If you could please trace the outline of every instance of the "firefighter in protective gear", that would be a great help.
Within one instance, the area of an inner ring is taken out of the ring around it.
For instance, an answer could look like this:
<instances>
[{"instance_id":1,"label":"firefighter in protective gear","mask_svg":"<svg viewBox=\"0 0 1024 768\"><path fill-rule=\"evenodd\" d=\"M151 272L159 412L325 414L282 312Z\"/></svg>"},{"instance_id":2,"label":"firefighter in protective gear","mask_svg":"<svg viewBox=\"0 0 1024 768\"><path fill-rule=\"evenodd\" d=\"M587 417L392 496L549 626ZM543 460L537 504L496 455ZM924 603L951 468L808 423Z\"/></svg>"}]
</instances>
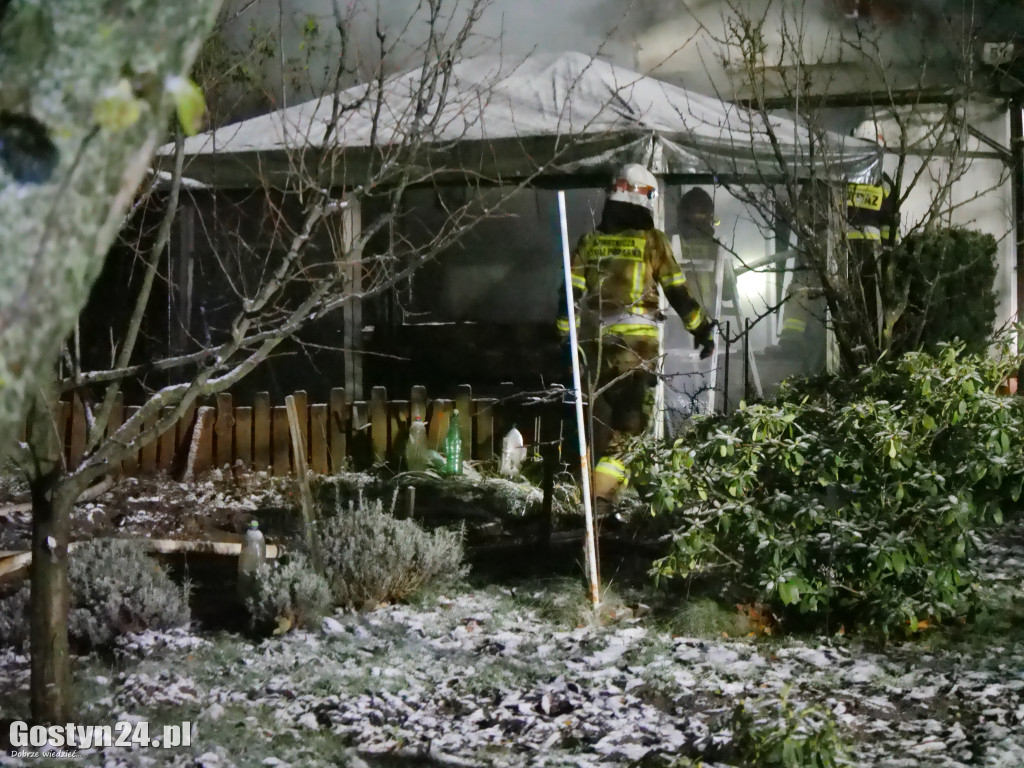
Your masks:
<instances>
[{"instance_id":1,"label":"firefighter in protective gear","mask_svg":"<svg viewBox=\"0 0 1024 768\"><path fill-rule=\"evenodd\" d=\"M719 223L715 214L713 198L703 189L694 187L681 196L677 210L677 224L681 242L683 270L693 269L691 291L701 303L706 303L713 300L716 294L715 277L715 268L719 255L720 247L715 238L715 228ZM736 301L727 283L723 288L722 301Z\"/></svg>"},{"instance_id":2,"label":"firefighter in protective gear","mask_svg":"<svg viewBox=\"0 0 1024 768\"><path fill-rule=\"evenodd\" d=\"M599 230L582 236L572 257L572 283L574 299L579 310L581 347L590 378L599 394L592 404L595 425L594 454L597 458L593 486L599 512L607 512L618 491L629 479L622 457L627 440L646 431L653 407L659 354L658 323L663 319L659 309L658 285L702 349L701 358L709 357L714 351L713 324L687 290L685 278L673 255L667 235L654 228L653 216L659 183L645 167L633 163L622 168L608 188Z\"/></svg>"},{"instance_id":3,"label":"firefighter in protective gear","mask_svg":"<svg viewBox=\"0 0 1024 768\"><path fill-rule=\"evenodd\" d=\"M882 185L854 184L847 184L847 239L850 243L867 242L878 244L886 244L895 241L896 213L897 196L893 194L892 183L888 176L883 176Z\"/></svg>"},{"instance_id":4,"label":"firefighter in protective gear","mask_svg":"<svg viewBox=\"0 0 1024 768\"><path fill-rule=\"evenodd\" d=\"M892 194L892 185L887 176L880 185L852 183L846 185L846 229L845 236L850 253L865 271L863 278L866 285L874 285L875 260L880 248L895 241L897 220L895 207L896 195ZM819 372L825 367L825 303L816 279L802 259L798 258L797 270L789 289L790 300L785 305L779 343L781 350L794 350L802 362L801 373L810 374ZM875 298L872 294L866 299L873 304Z\"/></svg>"},{"instance_id":5,"label":"firefighter in protective gear","mask_svg":"<svg viewBox=\"0 0 1024 768\"><path fill-rule=\"evenodd\" d=\"M793 277L787 290L787 300L782 309L782 325L779 336L778 348L781 354L798 361L797 373L807 375L817 374L825 368L827 336L825 327L826 303L818 286L818 281L802 256L797 256Z\"/></svg>"}]
</instances>

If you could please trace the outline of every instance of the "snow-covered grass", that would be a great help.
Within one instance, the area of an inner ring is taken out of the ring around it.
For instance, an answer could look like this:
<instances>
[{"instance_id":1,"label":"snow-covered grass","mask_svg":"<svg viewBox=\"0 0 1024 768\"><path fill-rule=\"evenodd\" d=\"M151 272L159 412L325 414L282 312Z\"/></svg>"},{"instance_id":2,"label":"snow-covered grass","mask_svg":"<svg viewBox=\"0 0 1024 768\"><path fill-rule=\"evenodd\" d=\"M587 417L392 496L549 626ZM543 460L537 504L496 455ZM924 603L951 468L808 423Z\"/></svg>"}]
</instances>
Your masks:
<instances>
[{"instance_id":1,"label":"snow-covered grass","mask_svg":"<svg viewBox=\"0 0 1024 768\"><path fill-rule=\"evenodd\" d=\"M857 764L885 766L1024 766L1024 638L1005 631L981 642L947 633L875 650L848 639L675 637L659 619L624 610L617 620L595 620L545 607L578 601L579 584L558 581L513 589L489 587L433 597L413 606L392 606L371 613L334 615L319 629L256 642L232 634L147 633L122 643L113 662L91 657L78 667L81 722L101 724L136 716L158 723L192 721L194 745L187 749L106 750L86 757L86 764L110 766L360 765L433 764L382 762L384 755L429 753L441 765L562 766L629 765L647 755L646 765L671 765L674 757L724 749L732 706L747 698L762 708L778 702L788 687L790 701L822 704L830 710ZM5 695L26 682L26 659L9 653L0 660L0 716L23 715L24 697ZM1020 600L1019 569L1014 595Z\"/></svg>"},{"instance_id":2,"label":"snow-covered grass","mask_svg":"<svg viewBox=\"0 0 1024 768\"><path fill-rule=\"evenodd\" d=\"M77 664L78 721L93 725L146 716L154 725L192 721L193 746L174 749L107 749L85 755L83 764L101 766L334 766L339 765L542 766L684 766L684 757L705 755L707 768L730 765L731 716L740 701L771 716L785 696L791 704L823 706L851 751L851 764L895 768L918 766L1024 767L1024 526L986 544L984 568L990 610L966 626L930 629L911 641L878 648L851 637L746 636L742 620L729 633L730 614L689 600L668 615L609 589L601 614L590 611L581 582L567 578L505 586L478 585L367 613L336 613L319 628L255 642L237 634L178 631L128 636L112 658L87 657ZM0 718L26 715L27 658L0 651ZM6 758L3 765L36 765L32 759Z\"/></svg>"}]
</instances>

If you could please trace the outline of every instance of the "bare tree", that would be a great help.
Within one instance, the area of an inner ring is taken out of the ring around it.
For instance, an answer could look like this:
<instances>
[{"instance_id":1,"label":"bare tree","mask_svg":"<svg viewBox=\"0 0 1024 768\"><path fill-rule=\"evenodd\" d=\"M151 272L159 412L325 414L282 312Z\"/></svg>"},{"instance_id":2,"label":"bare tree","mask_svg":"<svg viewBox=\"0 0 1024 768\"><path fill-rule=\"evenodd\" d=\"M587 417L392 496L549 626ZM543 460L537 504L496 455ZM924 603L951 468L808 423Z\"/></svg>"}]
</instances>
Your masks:
<instances>
[{"instance_id":1,"label":"bare tree","mask_svg":"<svg viewBox=\"0 0 1024 768\"><path fill-rule=\"evenodd\" d=\"M364 86L341 88L356 69L347 49L351 19L344 3L335 3L336 36L343 46L323 94L315 101L264 117L256 129L230 126L187 141L181 134L162 156L165 170L140 192L131 209L141 223L123 231L123 244L130 245L131 312L100 312L102 319L119 321L117 327L83 329L82 334L95 340L98 330L111 341L103 356L77 335L67 338L55 391L82 399L88 425L83 458L77 466L65 466L53 430L55 402L40 401L18 458L33 491L32 681L34 713L39 719L60 721L67 709L67 549L70 509L84 491L177 422L196 401L232 387L270 358L286 340L344 307L399 285L461 238L478 221L501 214L502 204L572 148L574 136L588 127L566 120L566 130L533 166L506 179L483 142L466 142L481 133L480 114L515 61L505 60L470 91L459 90L458 69L473 46L480 46L473 33L490 0L426 0L404 29L423 19L427 30L418 47L418 64L406 75L389 77L383 68L395 46L409 47L409 40L377 23L375 77ZM195 217L207 267L221 299L203 328L173 319L180 344L172 351L146 334L156 291L175 282L168 246L186 194L201 197L217 215ZM456 197L438 196L444 220L428 232L410 237L408 193L455 180L469 192ZM215 175L218 168L233 169L236 192L258 209L255 221L241 221L216 188L195 189L190 170ZM244 167L218 149L248 129L258 138L279 137L279 144L257 153ZM133 385L140 408L121 425L111 420L119 390Z\"/></svg>"},{"instance_id":2,"label":"bare tree","mask_svg":"<svg viewBox=\"0 0 1024 768\"><path fill-rule=\"evenodd\" d=\"M970 121L982 84L975 60L976 32L964 14L946 20L931 16L915 35L906 27L896 32L864 23L814 24L806 5L769 1L757 14L742 2L727 2L721 26L703 28L717 61L705 59L708 69L724 66L743 105L754 113L748 138L737 143L738 151L753 141L770 147L753 178L736 178L725 165L713 168L733 194L747 204L764 226L789 231L812 294L821 298L843 368L854 370L920 340L921 324L934 310L932 293L910 297L909 275L901 267L900 237L934 232L957 221L960 210L1006 183L1008 167L966 195L959 188L979 156L986 156ZM852 104L862 110L865 123L875 122L879 127L880 161L873 178L851 178L843 162L843 139L827 130L831 109ZM876 195L884 205L867 230L848 217L848 205L856 195ZM796 116L801 136L784 135L771 118L782 109ZM860 80L855 95L838 99L829 94L847 87L850 70ZM763 317L779 309L766 306ZM1003 161L999 152L987 154Z\"/></svg>"},{"instance_id":3,"label":"bare tree","mask_svg":"<svg viewBox=\"0 0 1024 768\"><path fill-rule=\"evenodd\" d=\"M67 708L66 576L67 496L60 477L59 449L49 416L53 397L52 366L101 266L157 145L164 140L168 118L176 106L189 131L201 111L201 96L185 78L217 12L220 0L191 3L134 2L111 14L108 4L93 2L14 2L0 5L0 274L0 456L6 456L14 445L15 457L29 471L35 515L33 547L37 555L33 571L33 710L38 719L63 723ZM16 444L30 403L29 441Z\"/></svg>"}]
</instances>

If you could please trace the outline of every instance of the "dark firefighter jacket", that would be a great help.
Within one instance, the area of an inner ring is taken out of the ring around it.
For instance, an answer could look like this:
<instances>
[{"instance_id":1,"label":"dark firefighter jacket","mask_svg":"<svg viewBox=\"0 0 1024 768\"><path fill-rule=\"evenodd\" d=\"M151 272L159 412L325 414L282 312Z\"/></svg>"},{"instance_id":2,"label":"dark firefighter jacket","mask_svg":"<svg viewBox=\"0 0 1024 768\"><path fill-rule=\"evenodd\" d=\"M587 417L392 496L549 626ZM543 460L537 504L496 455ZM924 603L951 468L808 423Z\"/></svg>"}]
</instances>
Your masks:
<instances>
[{"instance_id":1,"label":"dark firefighter jacket","mask_svg":"<svg viewBox=\"0 0 1024 768\"><path fill-rule=\"evenodd\" d=\"M707 318L687 289L685 276L676 261L666 235L658 230L628 230L612 234L593 232L583 236L576 247L572 261L572 284L574 297L582 313L590 313L598 317L603 332L619 335L656 335L659 309L657 286L661 285L669 302L679 315L685 327L699 340L706 338L712 328ZM567 331L567 320L563 317L559 322L560 327Z\"/></svg>"}]
</instances>

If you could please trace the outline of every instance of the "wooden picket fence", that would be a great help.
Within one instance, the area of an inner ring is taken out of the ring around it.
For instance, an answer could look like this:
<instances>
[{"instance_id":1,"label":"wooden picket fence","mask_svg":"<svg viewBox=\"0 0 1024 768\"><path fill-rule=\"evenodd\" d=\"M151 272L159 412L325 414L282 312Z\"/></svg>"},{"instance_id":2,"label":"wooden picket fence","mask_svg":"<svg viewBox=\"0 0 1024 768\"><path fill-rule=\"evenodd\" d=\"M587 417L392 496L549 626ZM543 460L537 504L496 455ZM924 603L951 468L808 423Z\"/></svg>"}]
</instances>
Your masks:
<instances>
[{"instance_id":1,"label":"wooden picket fence","mask_svg":"<svg viewBox=\"0 0 1024 768\"><path fill-rule=\"evenodd\" d=\"M514 422L530 445L557 444L562 436L563 412L562 403L524 401L511 396L499 398L474 398L469 385L458 386L454 399L428 398L424 387L412 387L409 399L389 400L385 387L373 387L369 401L349 401L343 388L332 389L329 402L309 404L306 392L293 393L308 468L316 474L334 474L346 466L359 470L384 461L397 467L412 416L421 415L428 426L428 446L439 451L447 434L453 408L459 408L464 460L494 461L502 438ZM232 394L222 392L210 405L193 405L177 423L120 465L120 474L130 476L160 474L196 476L213 468L231 468L234 472L264 471L280 477L293 473L297 465L286 404L272 405L268 393L258 393L252 405L235 406ZM56 427L64 435L68 467L80 464L86 448L86 415L81 400L62 401ZM125 406L119 399L113 410L107 430L112 433L140 409L136 406Z\"/></svg>"}]
</instances>

